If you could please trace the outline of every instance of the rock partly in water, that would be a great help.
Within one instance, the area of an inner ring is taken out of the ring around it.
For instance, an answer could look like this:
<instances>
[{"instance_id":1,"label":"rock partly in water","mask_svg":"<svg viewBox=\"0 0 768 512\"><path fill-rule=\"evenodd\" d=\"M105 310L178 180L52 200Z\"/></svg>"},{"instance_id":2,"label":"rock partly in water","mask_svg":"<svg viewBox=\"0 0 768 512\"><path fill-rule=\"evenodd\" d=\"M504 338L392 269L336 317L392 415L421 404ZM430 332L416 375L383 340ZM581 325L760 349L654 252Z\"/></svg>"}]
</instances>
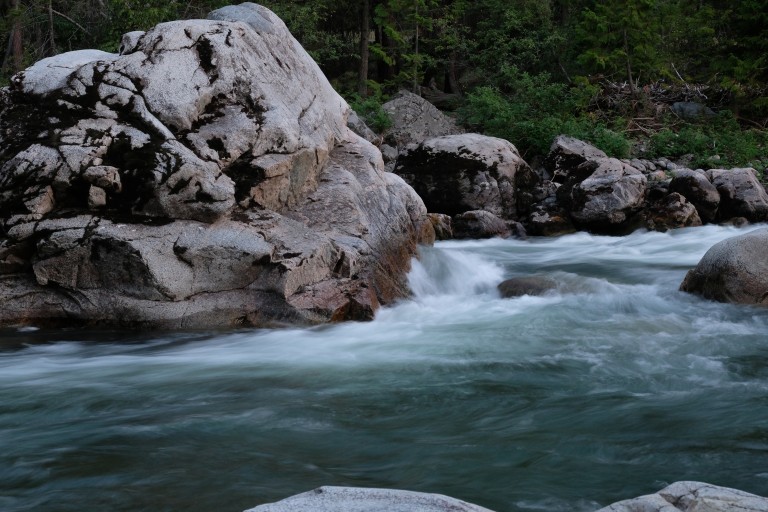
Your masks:
<instances>
[{"instance_id":1,"label":"rock partly in water","mask_svg":"<svg viewBox=\"0 0 768 512\"><path fill-rule=\"evenodd\" d=\"M768 228L763 228L721 241L708 250L696 267L688 272L680 287L681 291L697 294L705 298L722 302L763 306L768 306L768 242Z\"/></svg>"},{"instance_id":2,"label":"rock partly in water","mask_svg":"<svg viewBox=\"0 0 768 512\"><path fill-rule=\"evenodd\" d=\"M488 509L443 495L400 490L387 489L340 487L325 486L293 496L272 504L261 505L244 512L435 512L493 512Z\"/></svg>"},{"instance_id":3,"label":"rock partly in water","mask_svg":"<svg viewBox=\"0 0 768 512\"><path fill-rule=\"evenodd\" d=\"M550 278L545 276L525 276L521 277L516 277L508 279L500 283L497 287L502 297L507 298L512 298L527 295L536 296L543 295L552 290L558 289L557 282Z\"/></svg>"},{"instance_id":4,"label":"rock partly in water","mask_svg":"<svg viewBox=\"0 0 768 512\"><path fill-rule=\"evenodd\" d=\"M449 240L453 238L453 230L451 217L445 214L428 213L428 217L432 225L435 232L435 236L436 240Z\"/></svg>"},{"instance_id":5,"label":"rock partly in water","mask_svg":"<svg viewBox=\"0 0 768 512\"><path fill-rule=\"evenodd\" d=\"M510 237L514 233L509 224L493 214L484 210L473 210L454 216L452 220L453 236L456 239L481 239L497 237L506 238Z\"/></svg>"},{"instance_id":6,"label":"rock partly in water","mask_svg":"<svg viewBox=\"0 0 768 512\"><path fill-rule=\"evenodd\" d=\"M403 177L416 191L423 200L429 211L453 216L471 210L485 210L503 219L516 218L516 178L518 173L528 175L530 170L513 144L505 140L473 133L431 138L418 145L410 147L399 156L395 168L395 173Z\"/></svg>"},{"instance_id":7,"label":"rock partly in water","mask_svg":"<svg viewBox=\"0 0 768 512\"><path fill-rule=\"evenodd\" d=\"M751 168L736 168L734 169L712 169L706 172L709 178L720 195L719 219L725 221L735 217L743 217L752 222L761 222L768 219L768 195L764 187L757 178L757 172Z\"/></svg>"},{"instance_id":8,"label":"rock partly in water","mask_svg":"<svg viewBox=\"0 0 768 512\"><path fill-rule=\"evenodd\" d=\"M571 218L576 226L594 233L611 234L622 234L637 228L636 214L641 210L645 199L647 180L642 173L614 158L602 158L585 162L565 173L565 180L557 192L558 201L570 214Z\"/></svg>"},{"instance_id":9,"label":"rock partly in water","mask_svg":"<svg viewBox=\"0 0 768 512\"><path fill-rule=\"evenodd\" d=\"M390 116L392 124L384 133L384 142L400 150L411 144L418 144L430 138L458 134L464 132L456 124L454 120L444 114L427 100L409 91L401 90L394 98L382 105L382 109Z\"/></svg>"},{"instance_id":10,"label":"rock partly in water","mask_svg":"<svg viewBox=\"0 0 768 512\"><path fill-rule=\"evenodd\" d=\"M657 493L615 503L601 509L597 512L742 512L768 512L768 499L739 490L699 482L687 481L680 481L672 484Z\"/></svg>"},{"instance_id":11,"label":"rock partly in water","mask_svg":"<svg viewBox=\"0 0 768 512\"><path fill-rule=\"evenodd\" d=\"M347 128L348 107L276 15L259 5L249 3L213 11L210 19L164 23L147 32L126 34L119 55L80 51L46 59L14 77L10 88L0 91L0 129L3 151L0 161L0 300L0 324L67 322L165 327L207 327L370 318L377 306L407 294L406 273L418 242L435 238L422 201L398 176L384 172L380 151Z\"/></svg>"},{"instance_id":12,"label":"rock partly in water","mask_svg":"<svg viewBox=\"0 0 768 512\"><path fill-rule=\"evenodd\" d=\"M717 189L711 182L705 173L688 169L677 169L673 171L673 177L669 186L669 191L678 193L685 197L685 199L695 207L702 222L708 223L716 221L720 198L720 194Z\"/></svg>"},{"instance_id":13,"label":"rock partly in water","mask_svg":"<svg viewBox=\"0 0 768 512\"><path fill-rule=\"evenodd\" d=\"M683 195L673 192L656 201L651 203L646 209L645 214L646 229L658 231L665 231L672 229L685 227L700 226L702 223L696 208L690 203L686 199Z\"/></svg>"}]
</instances>

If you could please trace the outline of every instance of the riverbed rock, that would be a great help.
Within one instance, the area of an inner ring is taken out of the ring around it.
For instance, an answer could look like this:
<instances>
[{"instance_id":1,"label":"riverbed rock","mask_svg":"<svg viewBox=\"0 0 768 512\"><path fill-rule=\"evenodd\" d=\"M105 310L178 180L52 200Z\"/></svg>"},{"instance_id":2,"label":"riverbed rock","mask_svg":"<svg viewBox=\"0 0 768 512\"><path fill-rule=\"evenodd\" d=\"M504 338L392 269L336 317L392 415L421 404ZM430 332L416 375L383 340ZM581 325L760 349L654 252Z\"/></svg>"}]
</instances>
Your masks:
<instances>
[{"instance_id":1,"label":"riverbed rock","mask_svg":"<svg viewBox=\"0 0 768 512\"><path fill-rule=\"evenodd\" d=\"M260 505L244 512L402 512L493 512L488 509L443 495L401 490L323 486L314 490L293 496L271 504Z\"/></svg>"},{"instance_id":2,"label":"riverbed rock","mask_svg":"<svg viewBox=\"0 0 768 512\"><path fill-rule=\"evenodd\" d=\"M508 279L500 283L497 287L501 296L505 298L512 298L526 295L537 296L546 294L548 292L557 288L557 282L550 278L545 276L521 276Z\"/></svg>"},{"instance_id":3,"label":"riverbed rock","mask_svg":"<svg viewBox=\"0 0 768 512\"><path fill-rule=\"evenodd\" d=\"M485 210L500 218L509 219L516 217L516 178L518 173L527 175L532 174L528 165L521 157L514 145L503 139L471 133L431 138L415 146L411 146L399 155L394 171L413 187L422 199L430 212L443 213L453 216L470 210Z\"/></svg>"},{"instance_id":4,"label":"riverbed rock","mask_svg":"<svg viewBox=\"0 0 768 512\"><path fill-rule=\"evenodd\" d=\"M670 183L669 188L670 192L677 192L686 198L696 209L702 222L708 223L716 220L720 199L720 194L704 172L680 168L673 171L673 177Z\"/></svg>"},{"instance_id":5,"label":"riverbed rock","mask_svg":"<svg viewBox=\"0 0 768 512\"><path fill-rule=\"evenodd\" d=\"M739 490L693 481L680 481L672 484L656 493L618 502L603 508L596 512L748 512L768 512L768 499Z\"/></svg>"},{"instance_id":6,"label":"riverbed rock","mask_svg":"<svg viewBox=\"0 0 768 512\"><path fill-rule=\"evenodd\" d=\"M452 222L452 227L453 237L457 239L481 239L497 237L508 238L513 232L510 226L504 221L490 212L483 210L475 210L462 213L453 217Z\"/></svg>"},{"instance_id":7,"label":"riverbed rock","mask_svg":"<svg viewBox=\"0 0 768 512\"><path fill-rule=\"evenodd\" d=\"M401 178L384 170L380 151L347 128L348 106L275 14L261 6L248 3L213 11L211 19L170 22L124 39L121 55L79 51L46 59L13 77L11 87L0 91L0 302L0 324L71 322L165 328L304 323L370 318L378 306L408 294L405 276L418 242L435 239L423 202Z\"/></svg>"},{"instance_id":8,"label":"riverbed rock","mask_svg":"<svg viewBox=\"0 0 768 512\"><path fill-rule=\"evenodd\" d=\"M719 193L721 198L719 206L719 219L724 221L736 217L743 217L752 222L761 222L768 219L768 195L764 187L757 178L757 172L751 168L735 168L733 169L712 169L707 171L707 175Z\"/></svg>"},{"instance_id":9,"label":"riverbed rock","mask_svg":"<svg viewBox=\"0 0 768 512\"><path fill-rule=\"evenodd\" d=\"M656 201L652 202L647 208L645 212L646 226L648 230L662 231L666 231L677 228L697 226L701 226L702 222L696 208L692 204L688 202L684 196L676 192L673 192Z\"/></svg>"},{"instance_id":10,"label":"riverbed rock","mask_svg":"<svg viewBox=\"0 0 768 512\"><path fill-rule=\"evenodd\" d=\"M449 240L453 238L453 230L451 217L445 214L428 213L428 217L435 232L436 240Z\"/></svg>"},{"instance_id":11,"label":"riverbed rock","mask_svg":"<svg viewBox=\"0 0 768 512\"><path fill-rule=\"evenodd\" d=\"M558 201L570 214L572 220L577 227L594 233L611 234L620 234L628 232L635 228L635 215L642 208L646 192L647 179L642 173L614 158L596 158L585 162L570 170L562 169L566 179L556 193Z\"/></svg>"},{"instance_id":12,"label":"riverbed rock","mask_svg":"<svg viewBox=\"0 0 768 512\"><path fill-rule=\"evenodd\" d=\"M411 144L418 144L430 138L458 134L463 132L452 118L444 114L427 100L409 91L401 90L395 97L382 105L382 109L389 115L392 124L383 134L386 143L400 150Z\"/></svg>"},{"instance_id":13,"label":"riverbed rock","mask_svg":"<svg viewBox=\"0 0 768 512\"><path fill-rule=\"evenodd\" d=\"M721 302L768 306L768 260L765 256L768 252L768 228L763 228L721 241L708 250L696 267L688 272L680 287L681 291L697 294L705 298Z\"/></svg>"}]
</instances>

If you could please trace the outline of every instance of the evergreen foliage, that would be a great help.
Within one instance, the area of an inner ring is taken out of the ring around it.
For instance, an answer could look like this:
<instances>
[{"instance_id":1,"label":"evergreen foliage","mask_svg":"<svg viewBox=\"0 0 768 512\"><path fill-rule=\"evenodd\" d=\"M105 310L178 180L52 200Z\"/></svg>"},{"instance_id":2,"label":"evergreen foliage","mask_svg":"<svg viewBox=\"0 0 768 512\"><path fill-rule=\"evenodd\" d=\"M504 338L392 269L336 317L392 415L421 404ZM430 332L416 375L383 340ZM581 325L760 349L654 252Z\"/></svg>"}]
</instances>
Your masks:
<instances>
[{"instance_id":1,"label":"evergreen foliage","mask_svg":"<svg viewBox=\"0 0 768 512\"><path fill-rule=\"evenodd\" d=\"M377 128L387 123L375 106L400 87L436 97L449 96L445 104L463 104L459 116L473 128L510 139L530 156L546 151L554 135L563 132L588 140L616 156L627 154L631 137L650 137L653 151L691 152L718 156L738 164L765 150L764 135L768 122L768 0L604 0L260 0L282 18L343 95L351 99ZM1 75L3 81L38 59L64 51L88 47L116 51L122 32L147 29L157 23L174 19L199 18L228 0L2 0L0 29ZM660 113L644 89L660 80L682 89L696 83L720 89L716 96L684 98L688 101L703 101L715 110L733 112L728 121L686 126ZM606 83L628 85L633 95L608 109L594 100L599 88ZM634 118L655 117L654 125L639 132L628 128ZM721 150L725 145L735 148L730 152Z\"/></svg>"}]
</instances>

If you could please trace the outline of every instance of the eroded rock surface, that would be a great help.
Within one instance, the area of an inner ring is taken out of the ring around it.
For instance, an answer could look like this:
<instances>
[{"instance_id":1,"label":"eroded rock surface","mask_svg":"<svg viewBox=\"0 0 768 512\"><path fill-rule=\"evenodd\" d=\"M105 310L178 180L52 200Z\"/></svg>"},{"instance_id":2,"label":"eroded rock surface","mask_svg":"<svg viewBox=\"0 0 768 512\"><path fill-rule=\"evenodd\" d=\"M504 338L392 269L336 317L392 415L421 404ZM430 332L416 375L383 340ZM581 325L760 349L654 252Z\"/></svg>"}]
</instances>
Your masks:
<instances>
[{"instance_id":1,"label":"eroded rock surface","mask_svg":"<svg viewBox=\"0 0 768 512\"><path fill-rule=\"evenodd\" d=\"M379 304L407 294L405 276L417 243L435 237L422 201L399 177L384 172L380 151L347 128L348 107L278 17L262 6L248 3L213 11L211 19L163 23L149 31L125 34L119 55L80 50L43 60L13 78L11 87L0 92L0 209L3 213L0 235L0 324L57 321L173 327L223 326L370 318Z\"/></svg>"}]
</instances>

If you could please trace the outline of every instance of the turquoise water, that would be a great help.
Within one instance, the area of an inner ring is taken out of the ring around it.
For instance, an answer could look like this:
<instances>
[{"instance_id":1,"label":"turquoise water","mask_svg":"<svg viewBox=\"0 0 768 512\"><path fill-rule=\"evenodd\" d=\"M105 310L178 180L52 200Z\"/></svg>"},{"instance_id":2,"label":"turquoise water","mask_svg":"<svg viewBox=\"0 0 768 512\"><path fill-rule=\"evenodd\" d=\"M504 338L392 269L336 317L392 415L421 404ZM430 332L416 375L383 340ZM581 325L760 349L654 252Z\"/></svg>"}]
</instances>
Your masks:
<instances>
[{"instance_id":1,"label":"turquoise water","mask_svg":"<svg viewBox=\"0 0 768 512\"><path fill-rule=\"evenodd\" d=\"M380 312L375 321L304 329L168 334L12 329L0 333L0 511L237 511L324 485L389 487L447 494L499 511L590 511L617 500L651 492L673 481L692 478L768 496L768 310L711 303L676 291L685 273L716 241L750 230L710 226L667 233L640 233L621 238L575 235L552 239L445 242L426 250L409 277L416 297ZM560 290L548 296L500 299L494 286L505 277L545 273L560 282Z\"/></svg>"}]
</instances>

